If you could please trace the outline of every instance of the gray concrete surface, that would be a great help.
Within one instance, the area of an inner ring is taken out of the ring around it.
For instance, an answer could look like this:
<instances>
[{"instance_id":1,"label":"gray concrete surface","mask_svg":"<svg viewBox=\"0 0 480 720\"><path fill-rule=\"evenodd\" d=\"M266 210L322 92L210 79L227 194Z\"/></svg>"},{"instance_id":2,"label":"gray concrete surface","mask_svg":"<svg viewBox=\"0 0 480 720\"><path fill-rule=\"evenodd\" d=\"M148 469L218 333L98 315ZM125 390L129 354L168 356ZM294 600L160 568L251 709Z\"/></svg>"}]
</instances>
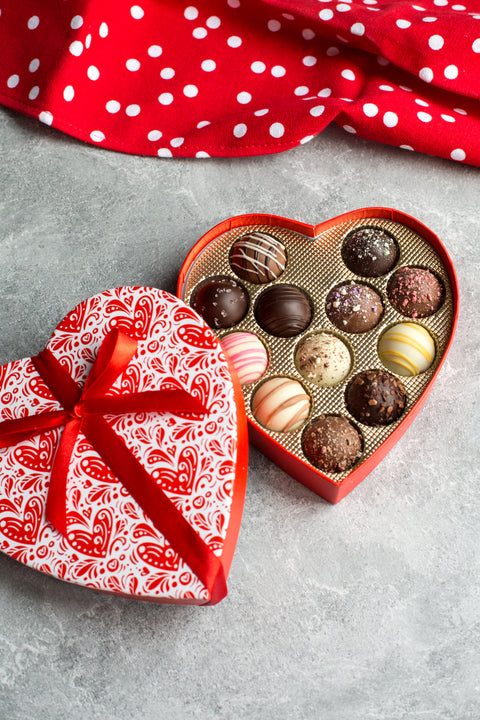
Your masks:
<instances>
[{"instance_id":1,"label":"gray concrete surface","mask_svg":"<svg viewBox=\"0 0 480 720\"><path fill-rule=\"evenodd\" d=\"M381 205L397 208L417 217L441 237L456 264L461 290L461 315L454 345L433 391L413 426L376 470L339 505L331 507L251 448L244 520L230 576L228 598L215 608L193 608L161 606L106 596L50 579L0 554L0 720L406 720L478 720L480 716L480 647L479 536L480 520L479 383L480 169L362 141L333 126L309 144L281 155L242 159L160 160L117 154L86 146L45 126L0 109L0 266L2 270L0 314L0 363L33 354L42 348L59 319L79 301L108 287L132 283L156 285L172 292L182 260L193 243L209 228L226 217L250 211L269 212L315 223L357 207Z\"/></svg>"}]
</instances>

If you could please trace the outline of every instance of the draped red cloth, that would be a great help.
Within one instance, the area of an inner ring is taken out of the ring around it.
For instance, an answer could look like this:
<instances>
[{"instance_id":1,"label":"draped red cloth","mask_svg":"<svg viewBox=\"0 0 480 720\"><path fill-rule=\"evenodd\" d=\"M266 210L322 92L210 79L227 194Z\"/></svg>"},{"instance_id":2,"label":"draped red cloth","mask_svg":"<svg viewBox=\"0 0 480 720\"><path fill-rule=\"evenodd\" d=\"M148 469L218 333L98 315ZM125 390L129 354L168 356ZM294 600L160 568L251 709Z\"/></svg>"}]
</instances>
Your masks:
<instances>
[{"instance_id":1,"label":"draped red cloth","mask_svg":"<svg viewBox=\"0 0 480 720\"><path fill-rule=\"evenodd\" d=\"M35 368L63 409L0 422L0 448L9 447L37 434L63 426L52 469L45 510L46 520L61 533L67 536L66 487L69 464L79 433L83 434L105 463L120 481L177 553L210 591L210 605L219 602L227 593L225 576L221 562L185 519L180 512L125 444L122 438L114 432L103 415L130 412L163 412L204 414L207 410L200 401L185 391L176 389L164 389L120 395L107 394L115 381L127 367L137 350L138 342L118 330L113 330L105 337L83 388L79 387L48 348L32 359Z\"/></svg>"},{"instance_id":2,"label":"draped red cloth","mask_svg":"<svg viewBox=\"0 0 480 720\"><path fill-rule=\"evenodd\" d=\"M0 7L0 102L76 137L99 146L125 152L166 157L244 156L278 152L308 141L334 120L347 131L365 138L480 166L480 6L478 0L259 0L151 0L2 0Z\"/></svg>"}]
</instances>

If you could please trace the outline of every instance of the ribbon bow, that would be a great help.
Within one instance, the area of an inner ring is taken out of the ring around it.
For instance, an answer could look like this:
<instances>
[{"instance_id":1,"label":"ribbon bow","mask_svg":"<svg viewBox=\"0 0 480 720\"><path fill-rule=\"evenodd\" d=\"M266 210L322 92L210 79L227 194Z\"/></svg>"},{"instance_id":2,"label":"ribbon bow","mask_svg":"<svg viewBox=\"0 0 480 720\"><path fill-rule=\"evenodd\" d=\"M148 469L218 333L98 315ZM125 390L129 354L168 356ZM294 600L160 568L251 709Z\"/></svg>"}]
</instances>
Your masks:
<instances>
[{"instance_id":1,"label":"ribbon bow","mask_svg":"<svg viewBox=\"0 0 480 720\"><path fill-rule=\"evenodd\" d=\"M35 368L63 409L0 422L0 448L10 447L35 435L55 428L64 427L55 455L47 497L45 514L49 523L65 536L67 532L66 515L66 484L69 465L78 434L82 432L103 461L120 481L173 548L182 558L210 592L210 605L219 602L226 594L226 583L222 563L196 532L107 422L102 415L135 412L163 412L205 414L207 410L200 401L184 390L172 389L138 392L125 395L108 395L107 392L126 368L136 352L138 342L116 329L109 332L103 340L94 363L83 388L79 387L47 347L32 359Z\"/></svg>"}]
</instances>

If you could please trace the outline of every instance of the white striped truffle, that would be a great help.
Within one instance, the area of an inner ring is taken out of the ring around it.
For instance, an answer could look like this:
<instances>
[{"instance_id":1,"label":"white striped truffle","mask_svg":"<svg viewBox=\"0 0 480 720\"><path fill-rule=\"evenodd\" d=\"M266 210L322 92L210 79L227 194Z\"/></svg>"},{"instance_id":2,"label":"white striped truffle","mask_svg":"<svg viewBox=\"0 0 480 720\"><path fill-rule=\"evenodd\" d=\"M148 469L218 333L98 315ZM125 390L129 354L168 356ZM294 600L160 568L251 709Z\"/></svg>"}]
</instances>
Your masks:
<instances>
[{"instance_id":1,"label":"white striped truffle","mask_svg":"<svg viewBox=\"0 0 480 720\"><path fill-rule=\"evenodd\" d=\"M308 416L310 411L310 398L300 382L287 377L274 377L261 384L253 396L252 407L253 414L256 420L269 430L274 431L286 432L294 430L301 426Z\"/></svg>"},{"instance_id":2,"label":"white striped truffle","mask_svg":"<svg viewBox=\"0 0 480 720\"><path fill-rule=\"evenodd\" d=\"M263 374L267 366L267 352L265 347L261 340L254 333L244 332L235 332L227 335L221 339L220 343L225 353L232 363L238 376L241 385L245 385L259 379Z\"/></svg>"},{"instance_id":3,"label":"white striped truffle","mask_svg":"<svg viewBox=\"0 0 480 720\"><path fill-rule=\"evenodd\" d=\"M272 235L258 231L254 231L242 236L234 242L230 251L230 265L234 272L242 279L255 284L261 284L272 281L282 274L286 265L286 253L284 245Z\"/></svg>"},{"instance_id":4,"label":"white striped truffle","mask_svg":"<svg viewBox=\"0 0 480 720\"><path fill-rule=\"evenodd\" d=\"M379 356L384 366L393 373L404 376L415 376L427 370L433 363L435 356L435 343L430 333L422 326L416 323L403 322L395 325L387 329L382 335L378 344L378 350Z\"/></svg>"}]
</instances>

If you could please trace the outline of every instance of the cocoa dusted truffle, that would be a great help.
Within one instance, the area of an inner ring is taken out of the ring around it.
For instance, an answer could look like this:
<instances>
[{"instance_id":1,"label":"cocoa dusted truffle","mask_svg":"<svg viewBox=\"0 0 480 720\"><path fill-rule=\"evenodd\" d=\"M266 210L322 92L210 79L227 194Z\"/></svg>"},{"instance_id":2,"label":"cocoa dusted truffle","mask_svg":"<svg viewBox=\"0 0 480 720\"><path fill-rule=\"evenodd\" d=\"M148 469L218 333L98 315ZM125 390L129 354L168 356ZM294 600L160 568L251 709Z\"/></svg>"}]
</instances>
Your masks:
<instances>
[{"instance_id":1,"label":"cocoa dusted truffle","mask_svg":"<svg viewBox=\"0 0 480 720\"><path fill-rule=\"evenodd\" d=\"M303 434L303 451L310 463L322 471L334 473L346 471L357 461L362 452L362 438L357 430L348 419L342 416L330 415L322 415L310 423L306 428Z\"/></svg>"},{"instance_id":2,"label":"cocoa dusted truffle","mask_svg":"<svg viewBox=\"0 0 480 720\"><path fill-rule=\"evenodd\" d=\"M242 279L255 284L260 284L273 281L283 273L286 265L286 251L284 245L272 235L257 231L253 231L242 236L234 242L230 251L230 264L234 272Z\"/></svg>"},{"instance_id":3,"label":"cocoa dusted truffle","mask_svg":"<svg viewBox=\"0 0 480 720\"><path fill-rule=\"evenodd\" d=\"M409 267L405 266L396 271L390 279L387 289L387 295L390 302L395 309L404 316L411 318L423 318L434 314L442 305L445 294L443 284L434 273L427 269L416 267Z\"/></svg>"},{"instance_id":4,"label":"cocoa dusted truffle","mask_svg":"<svg viewBox=\"0 0 480 720\"><path fill-rule=\"evenodd\" d=\"M216 276L206 280L198 286L194 292L191 302L192 306L211 328L216 329L232 327L241 321L248 311L248 295L242 285L232 278L225 276Z\"/></svg>"},{"instance_id":5,"label":"cocoa dusted truffle","mask_svg":"<svg viewBox=\"0 0 480 720\"><path fill-rule=\"evenodd\" d=\"M269 288L259 297L254 311L256 319L261 328L271 335L282 337L291 337L299 334L307 328L312 318L312 308L308 297L302 290L293 285L279 284Z\"/></svg>"},{"instance_id":6,"label":"cocoa dusted truffle","mask_svg":"<svg viewBox=\"0 0 480 720\"><path fill-rule=\"evenodd\" d=\"M397 261L399 253L397 243L391 235L379 227L364 227L354 231L347 236L342 248L342 258L346 265L353 273L366 277L376 277L386 274L393 268Z\"/></svg>"},{"instance_id":7,"label":"cocoa dusted truffle","mask_svg":"<svg viewBox=\"0 0 480 720\"><path fill-rule=\"evenodd\" d=\"M346 391L346 404L349 411L359 422L369 426L382 426L390 424L398 419L404 411L406 403L406 395L404 387L400 379L383 370L366 370L355 376L348 385Z\"/></svg>"},{"instance_id":8,"label":"cocoa dusted truffle","mask_svg":"<svg viewBox=\"0 0 480 720\"><path fill-rule=\"evenodd\" d=\"M367 332L377 325L383 313L383 305L380 295L369 285L351 282L336 286L328 294L325 308L328 317L336 327L346 332L357 334Z\"/></svg>"}]
</instances>

